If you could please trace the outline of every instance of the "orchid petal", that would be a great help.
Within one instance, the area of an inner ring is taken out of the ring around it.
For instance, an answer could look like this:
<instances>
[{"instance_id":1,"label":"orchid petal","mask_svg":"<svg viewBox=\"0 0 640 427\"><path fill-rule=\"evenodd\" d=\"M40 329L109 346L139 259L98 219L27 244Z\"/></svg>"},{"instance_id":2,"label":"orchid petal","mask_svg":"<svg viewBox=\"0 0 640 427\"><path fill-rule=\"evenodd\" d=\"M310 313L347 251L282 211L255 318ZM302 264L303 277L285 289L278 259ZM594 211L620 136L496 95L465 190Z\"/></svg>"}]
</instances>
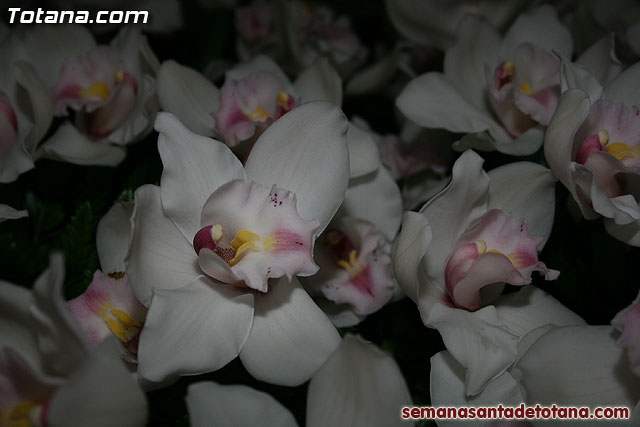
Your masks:
<instances>
[{"instance_id":1,"label":"orchid petal","mask_svg":"<svg viewBox=\"0 0 640 427\"><path fill-rule=\"evenodd\" d=\"M32 321L29 308L32 299L31 294L28 289L11 284L7 282L0 281L0 348L9 347L13 349L26 359L27 363L31 366L36 367L40 366L40 357L35 335L32 330Z\"/></svg>"},{"instance_id":2,"label":"orchid petal","mask_svg":"<svg viewBox=\"0 0 640 427\"><path fill-rule=\"evenodd\" d=\"M25 210L17 210L9 206L4 204L0 204L0 223L6 220L23 218L28 216L28 212Z\"/></svg>"},{"instance_id":3,"label":"orchid petal","mask_svg":"<svg viewBox=\"0 0 640 427\"><path fill-rule=\"evenodd\" d=\"M249 62L238 64L226 72L225 77L225 81L234 80L241 80L246 78L252 74L259 72L266 72L275 74L280 81L289 83L289 80L280 67L270 58L264 55L258 55ZM286 89L287 94L292 92L290 83Z\"/></svg>"},{"instance_id":4,"label":"orchid petal","mask_svg":"<svg viewBox=\"0 0 640 427\"><path fill-rule=\"evenodd\" d=\"M640 356L638 344L638 337L640 330L640 322L638 322L640 310L640 297L637 297L632 304L621 311L612 319L611 323L615 328L621 332L616 345L625 349L627 353L631 368L635 375L640 376Z\"/></svg>"},{"instance_id":5,"label":"orchid petal","mask_svg":"<svg viewBox=\"0 0 640 427\"><path fill-rule=\"evenodd\" d=\"M164 166L161 181L162 208L175 224L187 240L191 241L200 227L200 215L206 200L221 185L231 180L244 178L244 172L241 163L225 145L217 141L196 134L186 128L176 116L168 113L159 113L156 119L155 126L159 133L158 148Z\"/></svg>"},{"instance_id":6,"label":"orchid petal","mask_svg":"<svg viewBox=\"0 0 640 427\"><path fill-rule=\"evenodd\" d=\"M352 96L370 93L380 89L392 79L402 60L402 54L397 47L394 51L384 56L374 63L364 67L355 72L348 80L345 87L345 93Z\"/></svg>"},{"instance_id":7,"label":"orchid petal","mask_svg":"<svg viewBox=\"0 0 640 427\"><path fill-rule=\"evenodd\" d=\"M84 360L88 352L88 346L74 320L63 298L64 260L61 254L55 253L50 256L49 268L42 273L36 281L33 288L33 302L30 309L35 326L39 349L42 356L43 365L47 373L67 375L75 370Z\"/></svg>"},{"instance_id":8,"label":"orchid petal","mask_svg":"<svg viewBox=\"0 0 640 427\"><path fill-rule=\"evenodd\" d=\"M456 43L446 51L444 61L444 74L448 80L470 104L482 111L488 111L488 101L485 86L485 66L494 67L499 62L498 51L501 41L500 36L496 30L479 16L471 15L466 15L460 22L458 26Z\"/></svg>"},{"instance_id":9,"label":"orchid petal","mask_svg":"<svg viewBox=\"0 0 640 427\"><path fill-rule=\"evenodd\" d=\"M340 209L342 215L364 219L372 223L390 240L395 238L402 219L403 206L401 193L389 171L384 167L379 167L376 172L351 180L345 196L343 204Z\"/></svg>"},{"instance_id":10,"label":"orchid petal","mask_svg":"<svg viewBox=\"0 0 640 427\"><path fill-rule=\"evenodd\" d=\"M293 84L294 95L300 99L300 103L304 103L314 101L328 101L340 106L342 105L342 80L338 74L326 58L322 58L313 65L302 72Z\"/></svg>"},{"instance_id":11,"label":"orchid petal","mask_svg":"<svg viewBox=\"0 0 640 427\"><path fill-rule=\"evenodd\" d=\"M492 407L500 404L514 407L525 401L518 384L508 372L503 373L490 382L482 392L475 396L466 396L464 392L465 371L463 366L458 363L447 350L436 354L431 358L430 387L431 402L434 407L444 406L449 407ZM461 425L482 427L486 426L486 421L477 421L463 420L459 421L447 420L440 420L438 426L445 427Z\"/></svg>"},{"instance_id":12,"label":"orchid petal","mask_svg":"<svg viewBox=\"0 0 640 427\"><path fill-rule=\"evenodd\" d=\"M94 274L91 282L83 293L67 302L67 307L74 317L88 342L92 346L96 346L113 333L127 346L135 339L145 321L147 310L135 297L129 283L128 276L121 274L104 274L98 270ZM120 336L117 329L109 322L118 319L120 325L125 325ZM125 313L130 319L122 321L117 317L117 313ZM128 355L128 347L123 349L123 354Z\"/></svg>"},{"instance_id":13,"label":"orchid petal","mask_svg":"<svg viewBox=\"0 0 640 427\"><path fill-rule=\"evenodd\" d=\"M29 28L24 34L23 42L25 51L30 53L28 60L38 72L39 76L47 88L55 87L63 62L69 58L86 53L95 47L96 43L88 29L80 25L37 25Z\"/></svg>"},{"instance_id":14,"label":"orchid petal","mask_svg":"<svg viewBox=\"0 0 640 427\"><path fill-rule=\"evenodd\" d=\"M488 111L481 110L469 103L459 91L440 73L431 72L414 79L405 87L396 100L396 104L400 111L416 124L428 128L443 128L452 132L467 133L473 133L489 131L495 139L506 141L511 139L504 129L491 117Z\"/></svg>"},{"instance_id":15,"label":"orchid petal","mask_svg":"<svg viewBox=\"0 0 640 427\"><path fill-rule=\"evenodd\" d=\"M640 88L636 83L640 78L640 63L635 63L626 69L608 83L605 88L603 98L612 102L623 103L627 106L640 105Z\"/></svg>"},{"instance_id":16,"label":"orchid petal","mask_svg":"<svg viewBox=\"0 0 640 427\"><path fill-rule=\"evenodd\" d=\"M349 151L350 169L350 179L356 178L374 171L380 166L380 156L378 147L371 134L351 122L350 121L347 133L347 142Z\"/></svg>"},{"instance_id":17,"label":"orchid petal","mask_svg":"<svg viewBox=\"0 0 640 427\"><path fill-rule=\"evenodd\" d=\"M579 316L567 308L549 294L534 286L525 286L517 292L506 294L498 298L494 303L498 316L507 328L522 337L534 329L550 324L557 326L577 326L586 325L585 321Z\"/></svg>"},{"instance_id":18,"label":"orchid petal","mask_svg":"<svg viewBox=\"0 0 640 427\"><path fill-rule=\"evenodd\" d=\"M103 121L96 123L107 131L111 131L105 140L113 144L122 146L141 139L152 130L152 125L159 108L156 93L156 80L149 75L143 75L139 80L137 95L130 85L123 86L118 93L117 103L113 102L106 107L102 117L96 118ZM125 107L133 109L125 115Z\"/></svg>"},{"instance_id":19,"label":"orchid petal","mask_svg":"<svg viewBox=\"0 0 640 427\"><path fill-rule=\"evenodd\" d=\"M256 379L279 385L295 386L307 381L320 367L339 345L340 337L334 326L303 289L295 277L290 284L285 278L271 281L269 293L255 295L255 311L253 325L248 338L240 353L240 357L245 367Z\"/></svg>"},{"instance_id":20,"label":"orchid petal","mask_svg":"<svg viewBox=\"0 0 640 427\"><path fill-rule=\"evenodd\" d=\"M114 166L119 164L125 157L125 149L121 147L97 141L90 140L87 136L83 135L74 125L69 122L64 122L49 139L44 142L42 146L38 149L41 156L80 165L105 166Z\"/></svg>"},{"instance_id":21,"label":"orchid petal","mask_svg":"<svg viewBox=\"0 0 640 427\"><path fill-rule=\"evenodd\" d=\"M572 193L574 200L579 201L575 191L571 174L572 153L575 134L589 114L590 106L589 96L583 91L576 89L569 89L561 95L555 114L546 131L544 143L544 151L546 159L555 177L561 181Z\"/></svg>"},{"instance_id":22,"label":"orchid petal","mask_svg":"<svg viewBox=\"0 0 640 427\"><path fill-rule=\"evenodd\" d=\"M501 54L501 58L509 58L514 52L517 46L523 43L533 41L536 46L548 50L557 49L562 52L568 57L572 56L573 46L571 34L559 20L555 11L550 5L543 5L520 15L507 32L504 38Z\"/></svg>"},{"instance_id":23,"label":"orchid petal","mask_svg":"<svg viewBox=\"0 0 640 427\"><path fill-rule=\"evenodd\" d=\"M26 401L42 402L47 400L64 381L59 378L46 375L41 373L32 365L30 360L25 360L24 355L10 347L1 347L0 353L0 398L3 408L3 417L5 408L14 406Z\"/></svg>"},{"instance_id":24,"label":"orchid petal","mask_svg":"<svg viewBox=\"0 0 640 427\"><path fill-rule=\"evenodd\" d=\"M308 391L306 425L310 427L326 426L381 427L406 425L399 415L402 407L412 404L408 388L400 370L394 359L372 344L352 335L347 335L338 348L311 380Z\"/></svg>"},{"instance_id":25,"label":"orchid petal","mask_svg":"<svg viewBox=\"0 0 640 427\"><path fill-rule=\"evenodd\" d=\"M577 64L572 63L569 59L560 52L555 52L560 58L562 63L560 76L561 78L561 93L569 89L580 89L588 94L592 103L601 98L603 89L602 85L594 75L586 69L576 63Z\"/></svg>"},{"instance_id":26,"label":"orchid petal","mask_svg":"<svg viewBox=\"0 0 640 427\"><path fill-rule=\"evenodd\" d=\"M531 278L521 272L515 267L510 259L502 253L484 253L477 257L469 269L465 272L463 277L459 277L459 267L457 270L455 265L457 250L449 260L447 264L446 276L448 292L456 306L471 310L475 310L482 306L480 295L480 291L483 287L496 283L508 283L512 285L519 286L525 285L531 283ZM542 265L541 269L544 269L544 265ZM453 280L449 278L453 276Z\"/></svg>"},{"instance_id":27,"label":"orchid petal","mask_svg":"<svg viewBox=\"0 0 640 427\"><path fill-rule=\"evenodd\" d=\"M459 158L454 165L452 172L452 180L450 184L421 208L420 212L427 216L432 231L432 239L424 259L427 277L436 284L442 291L445 287L444 280L444 272L447 258L456 248L456 244L459 237L468 227L472 223L485 214L487 208L490 179L482 169L483 159L472 151L466 151Z\"/></svg>"},{"instance_id":28,"label":"orchid petal","mask_svg":"<svg viewBox=\"0 0 640 427\"><path fill-rule=\"evenodd\" d=\"M123 26L112 40L110 46L117 51L125 64L127 69L138 79L144 74L156 75L160 66L158 59L150 48L146 37L139 26L131 25L128 26Z\"/></svg>"},{"instance_id":29,"label":"orchid petal","mask_svg":"<svg viewBox=\"0 0 640 427\"><path fill-rule=\"evenodd\" d=\"M57 390L49 404L46 420L46 426L59 427L71 425L89 425L97 427L109 427L115 424L127 427L145 426L147 415L147 404L145 396L119 357L115 339L111 338L107 340L90 355L88 359L75 367L75 372L69 377L68 381ZM88 404L77 404L84 401Z\"/></svg>"},{"instance_id":30,"label":"orchid petal","mask_svg":"<svg viewBox=\"0 0 640 427\"><path fill-rule=\"evenodd\" d=\"M550 170L540 165L529 162L518 162L499 167L488 172L490 180L488 209L501 209L505 215L525 219L528 230L533 237L544 239L538 246L538 250L542 250L551 233L555 209L555 180Z\"/></svg>"},{"instance_id":31,"label":"orchid petal","mask_svg":"<svg viewBox=\"0 0 640 427\"><path fill-rule=\"evenodd\" d=\"M609 34L598 41L584 51L576 60L576 64L582 67L592 74L601 84L606 84L621 72L622 66L615 54L614 38L614 34Z\"/></svg>"},{"instance_id":32,"label":"orchid petal","mask_svg":"<svg viewBox=\"0 0 640 427\"><path fill-rule=\"evenodd\" d=\"M625 243L633 246L640 247L640 221L634 221L627 224L618 224L613 220L605 217L604 222L605 229L608 233L615 238Z\"/></svg>"},{"instance_id":33,"label":"orchid petal","mask_svg":"<svg viewBox=\"0 0 640 427\"><path fill-rule=\"evenodd\" d=\"M258 140L251 152L245 166L247 178L268 187L276 185L296 194L300 216L305 219L317 219L320 224L318 234L324 229L341 204L348 184L349 168L349 160L346 136L348 126L348 122L338 108L329 103L317 101L305 104L290 111L271 125Z\"/></svg>"},{"instance_id":34,"label":"orchid petal","mask_svg":"<svg viewBox=\"0 0 640 427\"><path fill-rule=\"evenodd\" d=\"M554 403L565 406L598 406L611 405L633 407L640 397L640 384L628 365L623 349L615 347L615 338L611 335L612 328L608 326L569 326L551 330L538 339L519 360L514 368L513 375L517 377L525 390L529 401L544 404Z\"/></svg>"},{"instance_id":35,"label":"orchid petal","mask_svg":"<svg viewBox=\"0 0 640 427\"><path fill-rule=\"evenodd\" d=\"M187 391L186 402L189 414L190 422L193 427L204 427L211 426L213 422L218 427L228 427L257 425L287 427L298 427L295 419L289 410L268 394L243 385L222 385L212 382L200 382L190 385Z\"/></svg>"},{"instance_id":36,"label":"orchid petal","mask_svg":"<svg viewBox=\"0 0 640 427\"><path fill-rule=\"evenodd\" d=\"M159 289L177 289L192 283L200 273L197 263L197 256L194 252L192 244L186 240L170 219L163 213L160 197L160 188L152 185L146 185L137 189L135 193L135 207L132 219L133 226L130 251L126 260L127 271L133 291L138 299L146 306L150 305L153 291Z\"/></svg>"},{"instance_id":37,"label":"orchid petal","mask_svg":"<svg viewBox=\"0 0 640 427\"><path fill-rule=\"evenodd\" d=\"M125 261L128 252L131 234L131 224L130 219L133 213L134 208L134 204L130 202L128 203L118 203L114 205L100 221L98 224L96 234L96 245L102 271L107 273L114 272L126 272Z\"/></svg>"},{"instance_id":38,"label":"orchid petal","mask_svg":"<svg viewBox=\"0 0 640 427\"><path fill-rule=\"evenodd\" d=\"M496 4L492 1L485 1L473 3L457 2L434 3L429 1L417 0L387 0L385 4L391 20L397 30L410 40L421 45L434 46L444 50L454 42L456 27L466 14L476 14L484 16L497 28L502 28L508 23L512 21L514 17L525 4L522 0Z\"/></svg>"},{"instance_id":39,"label":"orchid petal","mask_svg":"<svg viewBox=\"0 0 640 427\"><path fill-rule=\"evenodd\" d=\"M526 131L514 140L506 142L498 142L494 143L494 148L501 153L518 156L523 156L530 155L538 151L538 149L543 145L544 129L540 126L533 126Z\"/></svg>"},{"instance_id":40,"label":"orchid petal","mask_svg":"<svg viewBox=\"0 0 640 427\"><path fill-rule=\"evenodd\" d=\"M36 146L45 135L49 128L53 117L53 107L48 89L44 85L37 75L35 69L29 64L19 60L15 65L14 75L17 83L21 88L25 90L28 97L30 110L28 114L30 120L33 124L25 138L25 145L29 151L35 150Z\"/></svg>"},{"instance_id":41,"label":"orchid petal","mask_svg":"<svg viewBox=\"0 0 640 427\"><path fill-rule=\"evenodd\" d=\"M336 327L341 328L348 328L356 325L366 318L366 316L358 315L349 304L336 304L333 302L323 298L317 298L316 302L321 309Z\"/></svg>"},{"instance_id":42,"label":"orchid petal","mask_svg":"<svg viewBox=\"0 0 640 427\"><path fill-rule=\"evenodd\" d=\"M207 79L201 74L191 68L182 65L172 60L168 60L163 63L158 72L158 97L162 110L175 114L184 122L189 129L200 135L211 137L215 136L215 120L213 114L220 108L220 91Z\"/></svg>"},{"instance_id":43,"label":"orchid petal","mask_svg":"<svg viewBox=\"0 0 640 427\"><path fill-rule=\"evenodd\" d=\"M423 214L409 211L404 213L402 223L402 228L399 234L394 255L394 270L397 281L404 291L413 301L417 303L420 284L419 270L423 257L430 245L431 241L431 227L427 218Z\"/></svg>"},{"instance_id":44,"label":"orchid petal","mask_svg":"<svg viewBox=\"0 0 640 427\"><path fill-rule=\"evenodd\" d=\"M466 369L465 384L465 394L473 396L480 393L490 381L501 375L512 363L516 359L518 338L506 329L500 320L494 306L488 306L474 312L445 306L441 304L434 304L426 323L427 325L438 329L449 352Z\"/></svg>"},{"instance_id":45,"label":"orchid petal","mask_svg":"<svg viewBox=\"0 0 640 427\"><path fill-rule=\"evenodd\" d=\"M15 181L19 175L31 169L35 166L30 154L26 153L23 144L17 141L9 152L7 152L4 156L0 158L0 183L6 183Z\"/></svg>"},{"instance_id":46,"label":"orchid petal","mask_svg":"<svg viewBox=\"0 0 640 427\"><path fill-rule=\"evenodd\" d=\"M201 276L194 282L183 288L171 290L156 290L152 301L140 339L138 355L138 372L144 379L155 382L163 382L177 378L177 376L199 374L220 369L237 356L243 346L251 328L254 296L236 287L215 283Z\"/></svg>"}]
</instances>

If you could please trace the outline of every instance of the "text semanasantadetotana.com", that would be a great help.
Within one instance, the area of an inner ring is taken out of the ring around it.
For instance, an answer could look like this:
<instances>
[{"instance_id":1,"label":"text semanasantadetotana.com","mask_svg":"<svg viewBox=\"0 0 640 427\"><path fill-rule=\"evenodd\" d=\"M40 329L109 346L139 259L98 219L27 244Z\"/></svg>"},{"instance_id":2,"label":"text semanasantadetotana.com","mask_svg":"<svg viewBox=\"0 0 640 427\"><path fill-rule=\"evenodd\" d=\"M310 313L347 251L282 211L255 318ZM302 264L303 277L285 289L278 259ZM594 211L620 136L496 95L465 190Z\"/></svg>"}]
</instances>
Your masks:
<instances>
[{"instance_id":1,"label":"text semanasantadetotana.com","mask_svg":"<svg viewBox=\"0 0 640 427\"><path fill-rule=\"evenodd\" d=\"M593 408L585 407L567 407L554 405L548 406L542 406L538 404L534 406L529 406L522 404L514 407L501 405L488 407L403 407L401 411L401 418L406 420L425 419L488 419L523 420L562 419L628 419L631 411L626 407L597 407Z\"/></svg>"},{"instance_id":2,"label":"text semanasantadetotana.com","mask_svg":"<svg viewBox=\"0 0 640 427\"><path fill-rule=\"evenodd\" d=\"M88 11L69 11L47 10L40 8L36 10L26 10L16 7L10 7L8 10L10 14L9 23L34 24L90 24L94 23L101 24L135 24L137 23L146 24L148 20L149 12L144 10L135 10L125 11L115 10L105 11L107 10L96 11L94 15Z\"/></svg>"}]
</instances>

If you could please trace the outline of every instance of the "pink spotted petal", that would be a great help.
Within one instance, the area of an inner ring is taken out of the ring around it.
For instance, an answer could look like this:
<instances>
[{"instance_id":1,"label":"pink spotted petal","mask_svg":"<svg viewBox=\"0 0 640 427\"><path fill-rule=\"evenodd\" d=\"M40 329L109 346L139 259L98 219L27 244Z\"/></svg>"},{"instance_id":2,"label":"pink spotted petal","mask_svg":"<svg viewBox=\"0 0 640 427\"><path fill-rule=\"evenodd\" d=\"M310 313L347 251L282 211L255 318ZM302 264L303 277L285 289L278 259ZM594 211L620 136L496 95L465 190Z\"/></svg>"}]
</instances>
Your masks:
<instances>
[{"instance_id":1,"label":"pink spotted petal","mask_svg":"<svg viewBox=\"0 0 640 427\"><path fill-rule=\"evenodd\" d=\"M109 311L111 307L122 311L141 324L145 321L147 310L135 297L129 284L128 277L122 273L103 274L99 271L96 271L89 286L83 294L67 302L69 310L80 326L91 346L97 346L112 333L108 326L104 316L113 318Z\"/></svg>"},{"instance_id":2,"label":"pink spotted petal","mask_svg":"<svg viewBox=\"0 0 640 427\"><path fill-rule=\"evenodd\" d=\"M525 220L508 216L498 209L493 209L488 211L484 216L467 228L458 241L466 243L481 240L485 241L488 250L497 250L505 254L517 253L531 261L522 265L521 267L527 266L537 262L537 247L541 239L532 237L528 232Z\"/></svg>"},{"instance_id":3,"label":"pink spotted petal","mask_svg":"<svg viewBox=\"0 0 640 427\"><path fill-rule=\"evenodd\" d=\"M628 355L632 370L636 375L640 376L640 298L637 298L632 305L628 307L616 315L612 321L612 325L622 332L618 339L617 344L625 349Z\"/></svg>"},{"instance_id":4,"label":"pink spotted petal","mask_svg":"<svg viewBox=\"0 0 640 427\"><path fill-rule=\"evenodd\" d=\"M59 115L65 115L68 107L77 111L83 108L90 112L106 104L109 99L93 95L83 96L83 89L87 89L97 82L101 82L105 85L109 95L113 92L116 85L116 71L122 69L122 65L115 50L107 46L99 46L87 53L73 58L68 58L63 65L59 79L53 91L54 101L54 114Z\"/></svg>"},{"instance_id":5,"label":"pink spotted petal","mask_svg":"<svg viewBox=\"0 0 640 427\"><path fill-rule=\"evenodd\" d=\"M265 292L268 288L267 282L269 278L304 276L315 274L319 270L312 257L315 234L318 228L317 220L306 221L299 216L296 206L296 198L293 193L274 186L270 189L248 180L233 180L218 188L210 197L203 208L201 222L203 228L212 225L221 225L223 234L222 240L218 243L222 248L216 252L230 266L228 270L220 263L202 258L212 255L211 249L202 249L199 254L201 268L218 280L228 282L230 271L237 281L244 281L247 286ZM242 229L258 235L260 239L255 242L256 248L245 251L233 266L226 250L231 248L231 242Z\"/></svg>"},{"instance_id":6,"label":"pink spotted petal","mask_svg":"<svg viewBox=\"0 0 640 427\"><path fill-rule=\"evenodd\" d=\"M349 273L335 262L321 265L323 269L331 269L332 273L326 282L321 285L320 290L326 298L338 304L350 304L357 315L368 315L378 310L392 298L394 289L395 280L391 273L391 246L378 229L370 222L353 218L343 218L342 223L345 235L353 244L357 254L357 263L359 270ZM348 258L348 254L344 254L343 258Z\"/></svg>"},{"instance_id":7,"label":"pink spotted petal","mask_svg":"<svg viewBox=\"0 0 640 427\"><path fill-rule=\"evenodd\" d=\"M590 136L598 133L603 130L607 130L609 134L609 142L622 142L632 147L640 144L640 106L628 107L621 103L614 103L604 100L599 100L592 104L589 114L576 133L574 140L574 147L578 147Z\"/></svg>"},{"instance_id":8,"label":"pink spotted petal","mask_svg":"<svg viewBox=\"0 0 640 427\"><path fill-rule=\"evenodd\" d=\"M0 94L0 159L12 149L18 137L18 127L16 114L8 100Z\"/></svg>"}]
</instances>

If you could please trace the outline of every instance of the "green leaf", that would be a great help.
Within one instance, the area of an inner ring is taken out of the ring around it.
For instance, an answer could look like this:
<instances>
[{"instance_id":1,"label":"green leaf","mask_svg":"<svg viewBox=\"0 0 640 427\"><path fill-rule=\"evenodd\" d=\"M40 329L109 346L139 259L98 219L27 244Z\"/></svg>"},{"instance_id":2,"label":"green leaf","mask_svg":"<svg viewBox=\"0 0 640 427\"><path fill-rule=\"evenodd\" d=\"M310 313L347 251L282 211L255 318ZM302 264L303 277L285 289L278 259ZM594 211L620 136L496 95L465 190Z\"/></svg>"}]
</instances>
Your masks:
<instances>
[{"instance_id":1,"label":"green leaf","mask_svg":"<svg viewBox=\"0 0 640 427\"><path fill-rule=\"evenodd\" d=\"M98 219L94 217L91 206L89 202L85 202L79 206L66 226L61 239L63 251L65 256L67 270L65 292L67 298L69 299L79 295L84 291L90 282L94 271L99 268L97 252L95 245L95 232L97 225Z\"/></svg>"}]
</instances>

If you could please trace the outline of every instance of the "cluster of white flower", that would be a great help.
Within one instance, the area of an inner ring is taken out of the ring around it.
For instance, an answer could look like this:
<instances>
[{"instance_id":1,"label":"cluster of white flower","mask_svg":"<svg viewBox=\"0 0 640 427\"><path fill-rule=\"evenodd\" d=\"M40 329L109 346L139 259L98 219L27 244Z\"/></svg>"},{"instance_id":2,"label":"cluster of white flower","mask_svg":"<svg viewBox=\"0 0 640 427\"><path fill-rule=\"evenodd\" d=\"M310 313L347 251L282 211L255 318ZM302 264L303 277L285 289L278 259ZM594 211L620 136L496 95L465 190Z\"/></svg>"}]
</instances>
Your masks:
<instances>
[{"instance_id":1,"label":"cluster of white flower","mask_svg":"<svg viewBox=\"0 0 640 427\"><path fill-rule=\"evenodd\" d=\"M237 64L212 58L206 74L172 59L158 60L140 26L123 26L108 45L98 44L88 28L78 25L0 26L0 187L23 179L41 158L84 166L117 167L126 157L128 144L155 139L163 172L152 183L137 187L130 201L117 201L97 225L96 248L100 264L82 295L64 301L65 259L53 251L49 266L30 289L0 281L0 426L143 426L151 410L144 393L171 386L181 378L218 371L238 357L250 379L292 388L308 382L305 424L312 426L402 426L401 408L412 404L413 378L406 382L394 357L357 335L364 320L390 303L416 305L424 326L438 330L446 350L431 353L430 403L444 406L544 404L591 406L617 405L632 408L631 427L640 424L640 329L640 300L636 300L605 325L592 325L536 285L565 277L538 258L553 232L557 209L570 210L577 221L600 218L615 244L640 248L640 30L640 5L599 1L529 4L525 1L387 0L379 19L388 19L398 33L390 48L367 49L346 18L323 6L294 1L257 1L234 9ZM194 380L184 397L192 426L296 426L300 418L268 394L249 387ZM357 110L349 119L342 111L343 98L380 93L396 102L387 124L369 123ZM28 220L28 212L0 204L2 227ZM485 172L480 151L499 158L499 166ZM375 132L396 125L395 135Z\"/></svg>"}]
</instances>

